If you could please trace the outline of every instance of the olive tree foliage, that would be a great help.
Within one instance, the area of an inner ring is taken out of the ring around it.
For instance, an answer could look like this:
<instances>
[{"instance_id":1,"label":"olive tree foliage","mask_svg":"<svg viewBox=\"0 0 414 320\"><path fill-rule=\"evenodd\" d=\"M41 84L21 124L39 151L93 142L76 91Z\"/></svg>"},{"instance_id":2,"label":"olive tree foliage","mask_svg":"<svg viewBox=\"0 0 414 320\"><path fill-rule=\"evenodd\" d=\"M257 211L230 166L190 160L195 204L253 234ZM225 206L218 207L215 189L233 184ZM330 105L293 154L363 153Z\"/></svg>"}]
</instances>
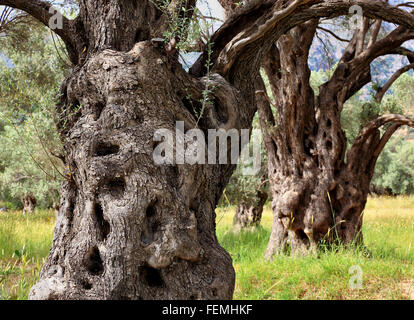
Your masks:
<instances>
[{"instance_id":1,"label":"olive tree foliage","mask_svg":"<svg viewBox=\"0 0 414 320\"><path fill-rule=\"evenodd\" d=\"M402 105L407 107L407 111L412 114L414 113L414 75L408 73L401 76L395 83L392 90L392 97L401 103Z\"/></svg>"},{"instance_id":2,"label":"olive tree foliage","mask_svg":"<svg viewBox=\"0 0 414 320\"><path fill-rule=\"evenodd\" d=\"M53 39L48 29L28 17L17 15L26 22L17 21L12 25L8 24L7 29L3 29L7 36L0 37L1 58L0 63L0 200L7 201L21 208L20 201L32 196L40 207L55 207L59 199L59 189L60 183L64 177L63 156L63 151L54 122L57 116L54 106L56 102L57 90L67 71L68 60L57 39Z\"/></svg>"},{"instance_id":3,"label":"olive tree foliage","mask_svg":"<svg viewBox=\"0 0 414 320\"><path fill-rule=\"evenodd\" d=\"M390 142L379 159L377 165L372 188L374 192L382 194L397 195L414 195L414 143L408 141L401 137L395 137Z\"/></svg>"},{"instance_id":4,"label":"olive tree foliage","mask_svg":"<svg viewBox=\"0 0 414 320\"><path fill-rule=\"evenodd\" d=\"M255 175L245 174L245 169L252 169L252 164L247 165L241 162L237 166L220 200L220 206L224 207L229 206L235 206L241 204L252 204L257 201L257 191L260 190L267 193L267 178L266 155L263 144L261 143L260 147L261 160L260 169ZM261 142L260 129L258 121L258 117L255 117L253 123L253 128L256 129L253 134L258 135ZM250 139L249 147L252 153L253 144L258 140Z\"/></svg>"},{"instance_id":5,"label":"olive tree foliage","mask_svg":"<svg viewBox=\"0 0 414 320\"><path fill-rule=\"evenodd\" d=\"M0 142L1 148L0 161L2 168L0 175L0 186L1 194L7 196L4 199L16 204L29 196L35 197L38 206L46 208L56 207L59 197L59 188L62 177L63 167L61 161L55 157L51 155L51 149L58 149L59 142L56 138L53 121L37 111L20 124L16 123L10 123L5 125L4 130L0 135Z\"/></svg>"},{"instance_id":6,"label":"olive tree foliage","mask_svg":"<svg viewBox=\"0 0 414 320\"><path fill-rule=\"evenodd\" d=\"M405 73L396 81L384 97L381 103L375 102L375 96L371 93L380 87L374 85L370 92L360 92L347 101L342 112L341 122L346 135L349 149L363 127L377 115L383 115L391 113L396 114L412 114L414 110L414 76L409 73ZM414 130L410 128L400 129L397 133L384 148L378 159L371 185L371 193L376 194L401 195L409 195L414 193L414 164L413 157L414 151L413 134ZM315 92L318 92L318 87L332 75L332 70L320 70L312 72L311 81L311 85ZM364 98L363 95L371 95L371 98ZM388 62L392 62L391 58Z\"/></svg>"},{"instance_id":7,"label":"olive tree foliage","mask_svg":"<svg viewBox=\"0 0 414 320\"><path fill-rule=\"evenodd\" d=\"M413 159L414 149L414 144L410 138L411 128L404 128L399 130L396 134L384 148L378 159L370 188L372 194L406 195L414 194L414 163ZM414 88L414 77L409 74L404 74L395 83L381 103L376 103L373 96L371 103L363 102L358 95L354 97L348 102L344 108L342 118L343 127L348 139L349 144L353 143L362 127L372 120L373 117L389 113L398 114L411 114L414 103L414 98L412 93Z\"/></svg>"},{"instance_id":8,"label":"olive tree foliage","mask_svg":"<svg viewBox=\"0 0 414 320\"><path fill-rule=\"evenodd\" d=\"M254 170L252 163L248 164L240 161L221 197L219 205L224 206L236 206L236 210L233 221L234 230L237 231L248 229L252 227L257 227L260 225L264 206L268 199L268 183L266 159L266 153L263 146L258 121L258 116L253 119L253 126L254 130L249 145L250 154L254 153L255 144L260 144L260 165ZM246 174L246 171L255 172L255 174Z\"/></svg>"},{"instance_id":9,"label":"olive tree foliage","mask_svg":"<svg viewBox=\"0 0 414 320\"><path fill-rule=\"evenodd\" d=\"M372 191L379 194L402 195L410 195L414 194L414 129L408 128L404 130L400 129L397 136L393 138L385 148L378 161L373 179L372 187ZM404 74L395 82L390 93L383 100L390 105L394 105L398 108L402 108L406 114L414 114L414 75L410 74Z\"/></svg>"}]
</instances>

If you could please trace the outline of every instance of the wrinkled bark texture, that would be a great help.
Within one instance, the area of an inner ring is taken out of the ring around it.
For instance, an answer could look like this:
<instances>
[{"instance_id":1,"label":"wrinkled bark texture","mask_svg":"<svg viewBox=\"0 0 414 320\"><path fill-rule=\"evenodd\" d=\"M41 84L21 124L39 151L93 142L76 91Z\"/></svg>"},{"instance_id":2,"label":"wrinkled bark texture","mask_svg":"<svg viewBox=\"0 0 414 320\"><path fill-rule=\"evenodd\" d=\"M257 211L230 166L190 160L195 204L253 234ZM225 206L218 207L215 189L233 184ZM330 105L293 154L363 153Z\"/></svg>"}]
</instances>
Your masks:
<instances>
[{"instance_id":1,"label":"wrinkled bark texture","mask_svg":"<svg viewBox=\"0 0 414 320\"><path fill-rule=\"evenodd\" d=\"M51 251L38 282L29 293L32 299L232 299L235 275L230 257L218 243L215 233L215 206L231 172L230 168L215 170L211 167L182 165L156 166L153 157L155 130L163 128L175 132L176 121L184 121L187 129L196 127L195 118L188 109L187 92L194 92L194 99L201 95L204 83L190 77L176 61L148 40L162 32L163 15L146 1L139 4L125 1L115 1L102 5L94 1L81 1L81 13L78 19L82 21L88 43L78 60L81 61L66 81L62 89L61 111L66 115L59 125L66 153L66 160L71 172L71 179L62 185L60 207Z\"/></svg>"},{"instance_id":2,"label":"wrinkled bark texture","mask_svg":"<svg viewBox=\"0 0 414 320\"><path fill-rule=\"evenodd\" d=\"M338 105L337 94L342 80L340 76L320 88L319 98L315 100L313 91L309 84L310 72L307 62L309 49L317 25L317 21L295 28L291 34L283 36L279 41L280 52L272 51L278 59L269 59L264 69L271 80L272 89L276 94L276 103L278 107L277 130L265 130L269 169L269 178L273 199L272 209L274 213L273 228L266 254L267 259L287 249L285 245L290 244L292 254L302 254L314 251L320 242L331 243L336 240L346 243L361 242L362 211L365 205L372 173L365 170L363 165L351 168L345 164L346 139L341 127L340 117L341 109ZM263 127L269 126L266 116L262 113ZM278 70L284 70L283 74Z\"/></svg>"},{"instance_id":3,"label":"wrinkled bark texture","mask_svg":"<svg viewBox=\"0 0 414 320\"><path fill-rule=\"evenodd\" d=\"M362 230L363 214L376 162L381 151L392 134L403 124L412 125L412 120L403 116L389 115L376 118L364 128L347 154L347 140L341 126L341 113L346 100L371 81L370 62L378 56L391 51L414 35L403 28L398 28L388 36L377 42L374 38L371 47L365 48L364 44L366 33L362 35L358 31L350 42L332 78L319 88L319 93L316 99L310 84L310 71L308 65L309 49L313 40L318 21L314 20L295 28L280 38L264 61L264 69L268 77L275 101L277 116L273 116L273 111L264 104L258 104L261 125L268 157L269 182L273 200L272 207L274 216L272 233L266 253L266 258L270 259L274 255L285 251L289 243L292 254L304 254L315 251L318 245L322 243L363 244ZM380 127L387 123L394 123L381 137Z\"/></svg>"},{"instance_id":4,"label":"wrinkled bark texture","mask_svg":"<svg viewBox=\"0 0 414 320\"><path fill-rule=\"evenodd\" d=\"M231 257L218 243L215 233L215 207L236 165L155 165L152 152L158 146L153 137L157 129L169 129L175 137L176 121L183 121L187 130L199 127L207 134L207 129L249 129L256 110L254 88L246 79L253 73L258 73L254 66L242 69L234 82L230 82L217 73L196 77L186 72L178 62L157 40L147 39L157 32L147 31L139 33L145 39L124 37L128 22L139 18L142 24L145 17L136 17L135 12L143 8L117 8L117 1L97 8L94 1L82 1L80 18L87 22L86 32L89 42L88 49L62 87L62 102L58 110L63 116L58 126L64 145L70 178L62 184L60 207L51 252L42 270L39 282L31 289L29 299L232 299L235 277ZM210 93L210 102L205 105L204 115L197 126L197 113L201 112L203 92L207 87L213 88ZM145 12L147 18L152 16L152 26L163 24L154 22L160 13ZM100 18L107 11L114 13L112 19ZM198 141L187 141L187 147Z\"/></svg>"}]
</instances>

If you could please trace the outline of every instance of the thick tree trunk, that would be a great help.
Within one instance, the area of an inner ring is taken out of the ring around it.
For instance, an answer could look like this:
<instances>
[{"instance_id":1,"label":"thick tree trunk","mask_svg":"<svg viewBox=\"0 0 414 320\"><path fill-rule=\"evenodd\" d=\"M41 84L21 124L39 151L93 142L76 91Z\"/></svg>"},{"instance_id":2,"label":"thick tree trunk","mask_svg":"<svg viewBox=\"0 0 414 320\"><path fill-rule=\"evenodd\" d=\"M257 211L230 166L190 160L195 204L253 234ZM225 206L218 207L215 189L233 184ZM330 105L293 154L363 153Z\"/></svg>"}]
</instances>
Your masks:
<instances>
[{"instance_id":1,"label":"thick tree trunk","mask_svg":"<svg viewBox=\"0 0 414 320\"><path fill-rule=\"evenodd\" d=\"M149 42L140 42L128 53L106 50L94 56L70 76L64 89L66 106L79 104L82 108L61 129L66 138L65 148L72 179L62 185L61 203L51 253L42 271L40 280L31 290L30 299L232 299L235 277L231 258L218 243L215 233L215 206L234 169L233 165L210 166L188 165L157 166L153 161L154 134L157 129L164 128L174 133L176 121L181 120L190 128L196 126L194 118L184 105L186 88L191 90L196 84L177 62L171 61ZM220 91L220 84L216 84L216 92ZM200 94L204 87L200 81Z\"/></svg>"},{"instance_id":2,"label":"thick tree trunk","mask_svg":"<svg viewBox=\"0 0 414 320\"><path fill-rule=\"evenodd\" d=\"M286 250L289 243L292 254L302 254L314 251L320 242L330 243L340 241L344 243L361 242L362 212L366 202L372 172L357 169L365 166L350 168L345 164L346 138L341 128L340 115L341 109L338 105L335 86L340 86L340 82L329 82L327 86L320 88L319 98L315 100L313 91L309 84L310 72L308 65L308 49L312 41L317 22L315 21L295 28L291 33L284 36L279 40L279 49L275 46L265 61L264 67L269 79L275 97L278 110L277 119L277 130L269 130L269 124L276 123L270 110L263 110L263 105L259 104L260 116L268 158L269 182L273 199L272 208L274 215L272 232L266 254L267 259Z\"/></svg>"},{"instance_id":3,"label":"thick tree trunk","mask_svg":"<svg viewBox=\"0 0 414 320\"><path fill-rule=\"evenodd\" d=\"M266 254L267 259L286 250L286 245L290 244L292 254L304 254L314 251L320 243L331 244L336 242L344 244L362 244L361 230L363 217L362 213L366 203L371 175L364 172L358 175L342 166L339 170L322 166L304 170L303 175L290 174L286 175L274 173L268 178L274 183L271 189L274 199L272 207L274 213L273 228Z\"/></svg>"},{"instance_id":4,"label":"thick tree trunk","mask_svg":"<svg viewBox=\"0 0 414 320\"><path fill-rule=\"evenodd\" d=\"M167 45L159 40L168 26L168 17L157 10L151 1L134 2L111 0L104 5L97 5L97 1L83 0L80 4L80 15L71 26L84 32L86 42L71 60L76 65L63 86L59 114L63 117L58 125L63 141L70 173L62 186L60 207L51 252L42 270L39 282L31 289L29 299L232 299L235 277L231 257L218 243L215 232L215 207L236 166L232 164L191 164L156 165L153 158L154 149L159 146L153 141L157 129L169 130L176 139L183 134L176 130L177 121L184 122L184 131L199 127L207 136L208 130L251 129L256 109L254 87L248 79L258 72L258 63L262 49L248 50L229 63L225 72L219 68L206 69L208 54L204 53L187 74L179 63L173 41ZM239 24L235 20L226 25L228 32L218 33L212 41L215 45L212 61L223 61L219 55L231 38L237 35ZM198 142L191 139L185 141L187 149ZM183 156L183 150L175 150L175 160ZM177 9L186 16L193 11ZM196 1L185 1L190 8ZM207 89L210 99L204 100ZM230 160L231 149L226 154Z\"/></svg>"},{"instance_id":5,"label":"thick tree trunk","mask_svg":"<svg viewBox=\"0 0 414 320\"><path fill-rule=\"evenodd\" d=\"M27 213L32 214L33 214L36 206L36 200L33 196L29 195L25 196L22 196L21 201L23 205L23 214Z\"/></svg>"},{"instance_id":6,"label":"thick tree trunk","mask_svg":"<svg viewBox=\"0 0 414 320\"><path fill-rule=\"evenodd\" d=\"M273 228L266 254L267 259L285 250L288 243L292 252L301 254L315 251L319 243L363 244L363 239L361 231L364 210L376 162L385 145L395 131L402 125L414 126L414 120L400 115L384 115L376 118L364 126L348 152L346 136L341 127L341 114L344 103L364 86L371 81L370 64L376 57L393 51L413 35L403 28L398 28L377 43L374 32L370 47L365 48L368 22L364 21L364 29L356 32L345 51L332 77L319 88L319 94L316 99L309 83L310 75L308 64L309 49L313 41L318 21L314 20L297 27L279 39L278 43L265 59L264 68L269 79L272 91L276 101L277 118L266 104L258 104L261 125L268 157L269 183L273 198L272 208L274 215ZM381 137L379 129L388 123L392 123ZM395 80L394 76L386 85Z\"/></svg>"},{"instance_id":7,"label":"thick tree trunk","mask_svg":"<svg viewBox=\"0 0 414 320\"><path fill-rule=\"evenodd\" d=\"M256 227L260 225L263 211L264 205L268 197L267 193L260 190L257 191L257 197L253 200L254 203L248 202L243 202L238 205L236 211L233 221L233 226L236 231L244 230L249 228Z\"/></svg>"}]
</instances>

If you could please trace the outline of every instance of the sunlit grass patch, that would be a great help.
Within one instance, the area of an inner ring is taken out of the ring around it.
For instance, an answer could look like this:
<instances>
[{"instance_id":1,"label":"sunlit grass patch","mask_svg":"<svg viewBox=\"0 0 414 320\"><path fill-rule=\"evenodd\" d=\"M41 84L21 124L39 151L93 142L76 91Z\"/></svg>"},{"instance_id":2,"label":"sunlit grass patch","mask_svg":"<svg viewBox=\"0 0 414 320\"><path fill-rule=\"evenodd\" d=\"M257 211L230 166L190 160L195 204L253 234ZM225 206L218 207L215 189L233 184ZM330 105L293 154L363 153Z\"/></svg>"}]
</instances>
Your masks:
<instances>
[{"instance_id":1,"label":"sunlit grass patch","mask_svg":"<svg viewBox=\"0 0 414 320\"><path fill-rule=\"evenodd\" d=\"M235 208L217 209L217 226L219 241L230 253L233 259L236 272L236 278L235 299L407 299L411 297L408 288L412 282L406 279L414 279L414 197L385 198L370 198L364 216L364 226L363 231L366 247L371 253L371 257L367 257L364 250L340 248L338 253L329 250L319 251L317 256L301 257L278 256L272 262L265 262L264 255L271 230L272 214L269 207L265 208L262 222L262 227L252 231L242 232L238 234L232 231L232 220ZM358 266L362 271L362 289L351 289L349 282L353 274L349 273L351 266Z\"/></svg>"},{"instance_id":2,"label":"sunlit grass patch","mask_svg":"<svg viewBox=\"0 0 414 320\"><path fill-rule=\"evenodd\" d=\"M45 257L48 253L50 249L53 233L53 229L55 222L55 212L51 210L49 211L38 211L32 215L24 215L20 212L14 212L2 213L0 216L0 259L3 256L10 256L18 252L26 255L29 257Z\"/></svg>"},{"instance_id":3,"label":"sunlit grass patch","mask_svg":"<svg viewBox=\"0 0 414 320\"><path fill-rule=\"evenodd\" d=\"M272 262L265 261L264 256L271 230L272 220L272 212L268 205L264 211L261 227L249 231L237 233L233 232L232 225L235 208L217 208L217 236L222 246L231 254L236 274L235 299L413 299L414 271L414 197L382 197L369 199L364 215L363 235L365 244L371 254L368 258L363 250L339 248L338 252L327 250L320 250L317 255L304 257L277 256ZM56 214L52 211L39 211L34 215L23 215L19 212L4 213L0 214L0 299L27 299L28 292L38 278L41 267L47 257L52 241ZM349 273L351 266L358 266L362 271L362 289L352 289L349 283L353 275Z\"/></svg>"},{"instance_id":4,"label":"sunlit grass patch","mask_svg":"<svg viewBox=\"0 0 414 320\"><path fill-rule=\"evenodd\" d=\"M30 289L38 279L40 270L47 256L51 246L55 221L55 215L54 211L38 211L33 215L24 215L20 212L14 212L2 213L0 216L0 299L26 299Z\"/></svg>"}]
</instances>

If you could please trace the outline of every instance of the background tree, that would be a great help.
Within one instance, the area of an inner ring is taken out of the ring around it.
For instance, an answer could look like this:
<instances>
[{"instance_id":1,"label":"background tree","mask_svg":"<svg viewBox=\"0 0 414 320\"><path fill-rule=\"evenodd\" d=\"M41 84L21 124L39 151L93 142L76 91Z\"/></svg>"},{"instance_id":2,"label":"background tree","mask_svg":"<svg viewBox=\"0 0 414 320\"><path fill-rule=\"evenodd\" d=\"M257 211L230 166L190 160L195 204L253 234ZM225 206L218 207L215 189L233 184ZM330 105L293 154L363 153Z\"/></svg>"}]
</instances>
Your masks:
<instances>
[{"instance_id":1,"label":"background tree","mask_svg":"<svg viewBox=\"0 0 414 320\"><path fill-rule=\"evenodd\" d=\"M236 205L236 212L233 220L233 224L235 231L256 227L260 225L264 206L268 198L267 168L265 151L263 146L261 144L261 169L256 175L246 175L245 170L247 166L243 163L239 163L230 180L221 199L221 205ZM258 121L257 116L255 118L253 126L259 130ZM253 143L257 140L252 139L249 146L252 150Z\"/></svg>"},{"instance_id":2,"label":"background tree","mask_svg":"<svg viewBox=\"0 0 414 320\"><path fill-rule=\"evenodd\" d=\"M229 204L236 203L236 210L233 221L233 226L236 231L253 227L260 225L264 206L268 198L267 169L265 149L261 146L262 166L260 172L252 176L243 174L244 165L240 163L231 178L226 188L225 193L222 198L224 204L224 199ZM218 1L224 10L225 16L229 17L235 13L245 3L232 0L220 0ZM258 116L256 115L253 121L253 127L258 130L260 127ZM257 98L256 103L266 103L268 102ZM252 140L249 147L252 147L254 140Z\"/></svg>"},{"instance_id":3,"label":"background tree","mask_svg":"<svg viewBox=\"0 0 414 320\"><path fill-rule=\"evenodd\" d=\"M411 74L405 73L398 79L392 87L390 92L385 95L381 104L375 103L367 103L366 96L370 93L365 90L353 96L345 103L341 118L342 127L346 135L348 148L349 149L357 137L364 124L371 119L372 115L383 115L388 113L403 114L413 114L413 108L414 98L412 94L412 89L414 85L414 78ZM414 178L411 173L413 168L413 164L410 160L410 155L414 149L413 136L413 129L409 127L399 129L396 137L391 139L378 158L370 188L371 194L402 195L408 195L412 194L412 182ZM324 71L320 70L316 72L312 72L311 80L311 85L315 92L318 92L318 87L328 80L333 70ZM398 61L398 56L387 56L387 65L395 65ZM382 72L388 72L385 68Z\"/></svg>"},{"instance_id":4,"label":"background tree","mask_svg":"<svg viewBox=\"0 0 414 320\"><path fill-rule=\"evenodd\" d=\"M0 37L1 54L5 57L0 60L0 112L2 125L0 135L0 144L1 148L0 159L1 166L0 175L0 192L3 196L3 200L16 204L20 200L25 211L33 212L36 203L42 207L57 207L59 186L62 179L63 167L62 161L58 157L63 157L61 145L53 119L56 115L53 106L55 104L58 85L63 79L67 69L67 64L59 54L65 54L56 51L59 45L52 38L49 31L41 24L25 16L25 22L14 20L14 24L7 24L7 36ZM17 14L18 18L24 16Z\"/></svg>"},{"instance_id":5,"label":"background tree","mask_svg":"<svg viewBox=\"0 0 414 320\"><path fill-rule=\"evenodd\" d=\"M378 160L371 188L372 192L377 194L396 195L410 195L414 194L414 171L413 167L414 143L407 141L407 139L403 137L397 137L390 140L390 142L384 150Z\"/></svg>"},{"instance_id":6,"label":"background tree","mask_svg":"<svg viewBox=\"0 0 414 320\"><path fill-rule=\"evenodd\" d=\"M365 0L361 5L365 15L363 26L352 34L347 46L331 77L320 87L315 97L310 81L310 71L308 65L309 51L315 37L320 20L313 20L295 28L279 39L264 67L270 82L277 109L276 117L269 108L259 108L262 127L265 137L269 168L269 177L273 199L273 229L266 255L269 259L276 253L284 251L288 241L294 254L313 251L321 241L328 242L354 243L362 242L362 216L377 158L392 135L402 125L413 125L413 120L398 114L381 115L375 108L398 76L413 68L412 63L398 71L382 88L378 88L376 96L368 102L369 110L364 124L347 153L347 139L342 127L341 116L346 102L367 84L371 82L371 63L377 58L387 54L400 53L411 59L411 51L401 46L414 35L410 29L400 26L383 37L378 37L383 20L372 20L364 5L375 4ZM384 3L376 2L377 8L389 6ZM382 135L380 128L386 128Z\"/></svg>"},{"instance_id":7,"label":"background tree","mask_svg":"<svg viewBox=\"0 0 414 320\"><path fill-rule=\"evenodd\" d=\"M409 195L413 193L413 164L411 155L414 150L414 145L411 132L414 130L411 127L398 129L396 134L384 148L378 159L370 187L370 191L377 194L400 195ZM391 113L412 115L412 108L414 101L412 94L412 89L414 84L412 75L407 74L403 74L395 83L392 87L392 92L384 96L382 103L367 103L357 97L352 99L345 106L342 115L342 123L348 139L349 148L357 136L362 124L366 123L374 113L380 115Z\"/></svg>"}]
</instances>

